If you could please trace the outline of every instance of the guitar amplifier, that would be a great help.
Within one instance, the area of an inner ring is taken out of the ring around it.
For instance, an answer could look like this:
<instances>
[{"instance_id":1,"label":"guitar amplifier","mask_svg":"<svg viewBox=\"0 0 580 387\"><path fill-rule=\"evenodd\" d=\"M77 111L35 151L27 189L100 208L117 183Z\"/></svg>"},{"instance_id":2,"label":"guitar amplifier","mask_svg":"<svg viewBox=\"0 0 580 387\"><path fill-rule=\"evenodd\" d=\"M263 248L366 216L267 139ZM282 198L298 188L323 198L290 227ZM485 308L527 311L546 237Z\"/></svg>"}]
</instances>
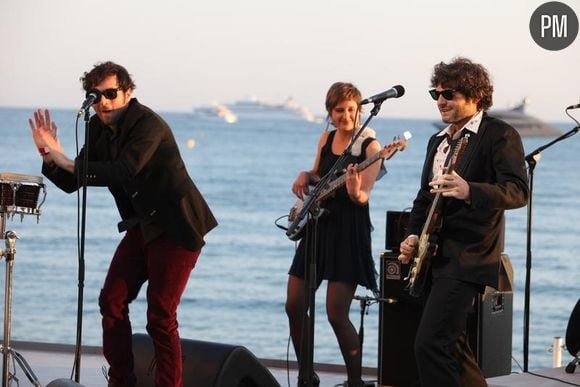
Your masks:
<instances>
[{"instance_id":1,"label":"guitar amplifier","mask_svg":"<svg viewBox=\"0 0 580 387\"><path fill-rule=\"evenodd\" d=\"M404 279L408 274L410 264L402 264L397 258L399 253L388 251L382 253L380 257L380 287L381 297L384 301L379 304L379 323L378 386L413 386L418 380L418 376L414 354L414 339L421 316L423 299L411 297L405 289L407 283Z\"/></svg>"},{"instance_id":2,"label":"guitar amplifier","mask_svg":"<svg viewBox=\"0 0 580 387\"><path fill-rule=\"evenodd\" d=\"M405 237L409 221L410 213L403 211L386 211L386 229L385 246L385 250L395 252L399 251L399 247L401 242Z\"/></svg>"}]
</instances>

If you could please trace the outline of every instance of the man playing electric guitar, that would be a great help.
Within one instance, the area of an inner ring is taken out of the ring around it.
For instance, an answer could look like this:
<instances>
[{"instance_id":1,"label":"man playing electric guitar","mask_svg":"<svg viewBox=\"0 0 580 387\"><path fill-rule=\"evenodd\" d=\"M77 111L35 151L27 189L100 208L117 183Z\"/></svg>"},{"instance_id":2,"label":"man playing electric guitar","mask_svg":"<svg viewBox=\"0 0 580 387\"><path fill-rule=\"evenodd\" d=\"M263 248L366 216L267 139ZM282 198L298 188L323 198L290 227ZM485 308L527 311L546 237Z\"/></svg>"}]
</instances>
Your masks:
<instances>
[{"instance_id":1,"label":"man playing electric guitar","mask_svg":"<svg viewBox=\"0 0 580 387\"><path fill-rule=\"evenodd\" d=\"M416 257L418 238L432 202L436 196L444 197L437 242L437 249L431 261L431 286L427 293L423 312L416 336L414 347L421 387L461 386L478 387L487 385L466 340L466 320L475 298L486 286L497 287L503 232L504 210L525 206L529 196L522 141L517 131L504 122L489 116L485 113L492 104L493 88L486 68L465 58L455 58L450 64L440 63L435 66L429 93L436 102L443 122L450 125L429 139L421 180L421 187L413 203L407 237L400 245L400 260L406 264ZM468 134L470 139L452 174L440 172L456 142Z\"/></svg>"},{"instance_id":2,"label":"man playing electric guitar","mask_svg":"<svg viewBox=\"0 0 580 387\"><path fill-rule=\"evenodd\" d=\"M414 258L409 272L407 289L412 296L419 297L423 295L429 281L431 262L432 258L436 255L438 246L437 240L441 225L441 209L443 205L442 191L436 194L431 203L427 217L424 223L422 231L418 241L417 249L417 253ZM453 174L455 165L460 155L465 148L469 138L469 134L464 135L455 146L452 154L446 165L442 169L442 174Z\"/></svg>"}]
</instances>

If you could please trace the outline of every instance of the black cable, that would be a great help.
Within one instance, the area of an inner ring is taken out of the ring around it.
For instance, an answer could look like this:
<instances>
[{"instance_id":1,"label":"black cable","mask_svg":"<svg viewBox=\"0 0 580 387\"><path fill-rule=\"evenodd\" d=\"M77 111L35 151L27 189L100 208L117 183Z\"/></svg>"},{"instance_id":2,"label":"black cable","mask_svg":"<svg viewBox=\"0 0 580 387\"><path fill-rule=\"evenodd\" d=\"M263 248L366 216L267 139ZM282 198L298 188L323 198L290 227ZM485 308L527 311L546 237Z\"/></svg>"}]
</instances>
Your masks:
<instances>
[{"instance_id":1,"label":"black cable","mask_svg":"<svg viewBox=\"0 0 580 387\"><path fill-rule=\"evenodd\" d=\"M573 117L568 111L568 109L565 109L565 114L569 116L576 124L579 128L580 126L580 122Z\"/></svg>"},{"instance_id":2,"label":"black cable","mask_svg":"<svg viewBox=\"0 0 580 387\"><path fill-rule=\"evenodd\" d=\"M77 202L77 225L76 229L77 233L77 257L80 257L80 202L81 200L79 191L77 188L76 192ZM79 153L79 128L78 130L79 115L77 115L75 122L75 154L78 155ZM76 370L78 366L77 361L78 357L77 354L78 348L75 348L75 355L73 359L73 365L71 371L70 379L73 380L74 375ZM79 179L79 176L75 176L76 179Z\"/></svg>"},{"instance_id":3,"label":"black cable","mask_svg":"<svg viewBox=\"0 0 580 387\"><path fill-rule=\"evenodd\" d=\"M279 224L278 225L278 221L284 218L288 218L290 216L288 215L282 215L274 220L274 224L279 228L287 232L288 228L283 226Z\"/></svg>"},{"instance_id":4,"label":"black cable","mask_svg":"<svg viewBox=\"0 0 580 387\"><path fill-rule=\"evenodd\" d=\"M82 330L83 297L85 273L84 250L84 239L86 219L86 205L87 183L86 179L88 164L88 148L86 148L88 140L88 126L89 112L85 112L85 121L86 125L85 132L85 147L83 157L83 171L76 167L72 175L75 175L76 183L81 183L77 188L82 188L82 197L81 199L79 189L77 189L77 253L79 266L78 271L77 323L75 353L71 375L71 379L78 383L80 380L80 360L81 352ZM78 114L75 121L75 147L77 158L80 152L79 147L79 132L78 128L79 116Z\"/></svg>"}]
</instances>

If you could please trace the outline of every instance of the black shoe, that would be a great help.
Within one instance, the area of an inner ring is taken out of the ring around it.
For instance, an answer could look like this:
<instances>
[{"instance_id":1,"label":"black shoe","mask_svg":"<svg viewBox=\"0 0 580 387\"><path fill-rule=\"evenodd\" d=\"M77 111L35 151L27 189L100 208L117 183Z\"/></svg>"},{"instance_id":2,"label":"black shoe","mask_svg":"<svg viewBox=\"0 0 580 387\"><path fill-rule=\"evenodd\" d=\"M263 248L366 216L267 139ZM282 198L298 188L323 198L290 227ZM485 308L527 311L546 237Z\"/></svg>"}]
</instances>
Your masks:
<instances>
[{"instance_id":1,"label":"black shoe","mask_svg":"<svg viewBox=\"0 0 580 387\"><path fill-rule=\"evenodd\" d=\"M312 383L313 387L319 387L320 383L320 379L316 372L313 372L312 379ZM297 386L300 387L305 387L307 386L307 382L304 380L300 380L299 378Z\"/></svg>"}]
</instances>

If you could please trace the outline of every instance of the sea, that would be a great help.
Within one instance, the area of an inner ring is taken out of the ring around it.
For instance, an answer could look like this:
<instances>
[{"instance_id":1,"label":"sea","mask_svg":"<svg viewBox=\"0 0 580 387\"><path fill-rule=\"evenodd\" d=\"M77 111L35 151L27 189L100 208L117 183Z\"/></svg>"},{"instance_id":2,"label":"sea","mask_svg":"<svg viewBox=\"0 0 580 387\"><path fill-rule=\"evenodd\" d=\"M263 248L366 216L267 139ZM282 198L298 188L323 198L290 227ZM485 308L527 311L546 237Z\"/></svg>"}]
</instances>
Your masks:
<instances>
[{"instance_id":1,"label":"sea","mask_svg":"<svg viewBox=\"0 0 580 387\"><path fill-rule=\"evenodd\" d=\"M284 308L288 270L296 246L276 224L287 225L286 215L295 202L290 187L298 172L312 167L320 134L325 130L325 124L305 121L297 116L271 111L266 114L243 114L232 125L216 117L174 112L160 113L171 126L189 172L217 217L220 225L206 236L206 244L192 274L178 310L179 328L182 338L246 346L258 358L296 359L289 342L289 330ZM91 187L87 191L84 261L78 255L79 195L63 193L45 178L46 197L40 208L41 216L17 214L6 221L5 228L18 234L13 270L11 340L72 344L76 343L77 327L82 327L82 344L101 345L101 327L97 298L111 258L122 235L117 232L118 213L108 189ZM580 137L572 137L545 149L534 170L532 206L506 212L505 251L513 267L514 277L512 331L499 333L507 341L512 336L512 369L523 367L524 305L527 261L530 265L529 370L548 368L553 364L552 346L556 337L565 337L570 315L580 295L580 170L578 160L580 153ZM413 133L407 148L385 163L388 174L375 184L370 203L373 226L373 253L378 273L381 253L385 251L386 212L408 210L417 191L428 137L435 131L432 120L383 118L380 113L369 122L382 145L407 131ZM27 119L33 115L33 108L0 108L0 172L41 177L41 160L31 138ZM343 364L339 349L325 313L326 286L323 282L316 295L314 349L314 361L323 363ZM351 319L355 328L364 327L363 366L378 367L380 313L378 303L372 303L361 315L361 304L356 300L351 306ZM84 121L75 122L77 114L72 110L53 110L52 115L58 126L59 137L68 155L73 157L84 142ZM145 332L146 312L145 288L129 308L134 332ZM555 138L534 137L522 139L527 154ZM553 123L564 133L575 125L571 122ZM357 288L356 296L373 296L364 288ZM4 300L5 280L0 280L0 300ZM556 348L563 353L563 361L572 359L564 348ZM0 273L9 270L2 260ZM79 294L83 310L79 314ZM531 216L531 229L528 235L528 223Z\"/></svg>"}]
</instances>

